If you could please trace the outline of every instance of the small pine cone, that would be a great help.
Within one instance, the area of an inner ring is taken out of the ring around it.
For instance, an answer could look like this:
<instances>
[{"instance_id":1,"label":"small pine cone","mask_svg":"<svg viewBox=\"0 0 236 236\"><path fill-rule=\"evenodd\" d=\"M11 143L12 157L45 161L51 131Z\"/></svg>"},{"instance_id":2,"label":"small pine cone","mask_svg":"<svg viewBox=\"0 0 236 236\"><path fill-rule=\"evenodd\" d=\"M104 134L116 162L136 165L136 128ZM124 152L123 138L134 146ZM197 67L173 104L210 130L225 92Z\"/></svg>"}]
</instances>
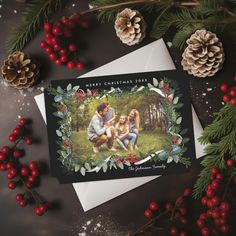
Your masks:
<instances>
[{"instance_id":1,"label":"small pine cone","mask_svg":"<svg viewBox=\"0 0 236 236\"><path fill-rule=\"evenodd\" d=\"M188 45L183 54L182 57L183 58L181 63L184 70L188 72L188 74L198 77L202 78L214 76L222 67L225 59L225 56L222 44L217 36L213 33L204 29L195 31L187 41Z\"/></svg>"},{"instance_id":2,"label":"small pine cone","mask_svg":"<svg viewBox=\"0 0 236 236\"><path fill-rule=\"evenodd\" d=\"M117 35L123 43L129 45L129 46L134 45L139 43L144 39L145 35L146 27L146 23L143 18L139 11L135 10L132 10L128 8L125 8L122 12L118 13L116 18L115 25L116 33Z\"/></svg>"},{"instance_id":3,"label":"small pine cone","mask_svg":"<svg viewBox=\"0 0 236 236\"><path fill-rule=\"evenodd\" d=\"M39 68L22 52L20 52L16 51L8 56L8 59L4 61L4 64L1 69L2 71L3 78L6 80L9 85L18 89L28 88L33 86L38 79L39 77Z\"/></svg>"}]
</instances>

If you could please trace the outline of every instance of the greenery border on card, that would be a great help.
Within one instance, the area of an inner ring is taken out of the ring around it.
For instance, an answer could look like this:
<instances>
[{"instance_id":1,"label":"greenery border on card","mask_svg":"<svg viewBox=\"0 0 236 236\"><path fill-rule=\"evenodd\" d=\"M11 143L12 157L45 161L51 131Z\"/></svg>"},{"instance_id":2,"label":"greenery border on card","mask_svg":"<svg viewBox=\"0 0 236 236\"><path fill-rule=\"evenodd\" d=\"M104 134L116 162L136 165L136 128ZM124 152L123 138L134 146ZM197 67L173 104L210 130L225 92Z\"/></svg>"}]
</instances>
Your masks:
<instances>
[{"instance_id":1,"label":"greenery border on card","mask_svg":"<svg viewBox=\"0 0 236 236\"><path fill-rule=\"evenodd\" d=\"M111 169L123 169L127 166L134 166L141 165L147 162L152 161L156 162L160 161L165 162L168 164L172 162L184 164L187 169L191 164L189 157L184 157L184 153L188 150L185 145L190 139L187 137L182 137L187 133L188 129L182 129L181 126L182 120L181 113L177 111L184 105L180 101L181 94L178 93L178 86L171 84L174 83L166 78L159 79L153 78L153 84L150 83L146 86L135 86L130 90L122 90L119 88L112 88L109 90L103 90L102 92L96 93L88 89L85 93L79 86L73 86L69 83L66 89L62 89L59 85L57 88L49 87L47 90L50 95L54 96L54 101L53 105L58 110L52 114L59 118L57 122L58 126L56 133L58 137L57 143L58 147L58 159L66 169L68 172L78 172L85 176L86 172L99 172L101 169L104 173ZM152 91L155 92L160 96L163 109L169 123L169 125L167 133L171 144L163 150L159 150L155 152L147 154L140 153L139 157L131 154L126 157L121 157L116 154L107 157L102 153L99 154L100 160L96 161L91 158L84 160L72 156L72 143L71 139L72 135L72 129L71 125L72 121L72 116L70 104L70 100L75 96L83 98L79 100L80 105L88 103L93 99L99 99L111 96L118 96L124 93L128 93L132 94L146 91L148 92Z\"/></svg>"}]
</instances>

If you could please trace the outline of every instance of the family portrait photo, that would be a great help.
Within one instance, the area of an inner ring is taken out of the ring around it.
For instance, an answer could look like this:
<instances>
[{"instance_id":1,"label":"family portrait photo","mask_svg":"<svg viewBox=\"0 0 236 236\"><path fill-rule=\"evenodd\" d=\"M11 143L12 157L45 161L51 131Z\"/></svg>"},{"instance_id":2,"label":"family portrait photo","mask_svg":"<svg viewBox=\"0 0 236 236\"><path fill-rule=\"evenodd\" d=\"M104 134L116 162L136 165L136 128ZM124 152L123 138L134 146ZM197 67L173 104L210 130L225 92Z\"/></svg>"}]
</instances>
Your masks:
<instances>
[{"instance_id":1,"label":"family portrait photo","mask_svg":"<svg viewBox=\"0 0 236 236\"><path fill-rule=\"evenodd\" d=\"M131 153L138 155L141 153L146 154L159 150L169 144L167 135L168 121L166 117L159 97L157 93L149 91L149 92L133 94L129 93L124 93L117 96L107 96L103 98L90 100L89 102L83 103L77 101L73 106L72 125L73 134L72 139L72 153L74 157L83 158L98 158L102 152L106 156L117 154L124 157ZM82 100L82 92L79 93Z\"/></svg>"}]
</instances>

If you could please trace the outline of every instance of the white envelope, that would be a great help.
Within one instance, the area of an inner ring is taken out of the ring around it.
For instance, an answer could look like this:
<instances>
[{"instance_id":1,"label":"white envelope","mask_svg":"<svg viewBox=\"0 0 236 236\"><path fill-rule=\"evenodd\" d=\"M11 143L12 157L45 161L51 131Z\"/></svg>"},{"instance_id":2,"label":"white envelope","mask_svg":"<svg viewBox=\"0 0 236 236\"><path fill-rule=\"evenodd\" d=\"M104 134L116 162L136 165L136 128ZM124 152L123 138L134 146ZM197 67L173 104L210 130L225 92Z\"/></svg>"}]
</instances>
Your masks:
<instances>
[{"instance_id":1,"label":"white envelope","mask_svg":"<svg viewBox=\"0 0 236 236\"><path fill-rule=\"evenodd\" d=\"M107 64L100 67L81 76L82 77L92 77L96 76L120 74L130 73L145 72L167 70L175 69L175 66L170 56L167 48L163 40L161 39L149 44L126 55ZM150 176L148 177L141 177L122 179L100 181L80 183L73 183L73 186L84 210L87 211L108 201L148 182L161 176ZM193 107L192 106L193 122L195 139L196 153L196 158L200 158L203 154L204 146L198 143L197 139L200 135L202 131L201 125ZM46 116L44 98L43 94L35 96L36 102L45 122L46 122Z\"/></svg>"}]
</instances>

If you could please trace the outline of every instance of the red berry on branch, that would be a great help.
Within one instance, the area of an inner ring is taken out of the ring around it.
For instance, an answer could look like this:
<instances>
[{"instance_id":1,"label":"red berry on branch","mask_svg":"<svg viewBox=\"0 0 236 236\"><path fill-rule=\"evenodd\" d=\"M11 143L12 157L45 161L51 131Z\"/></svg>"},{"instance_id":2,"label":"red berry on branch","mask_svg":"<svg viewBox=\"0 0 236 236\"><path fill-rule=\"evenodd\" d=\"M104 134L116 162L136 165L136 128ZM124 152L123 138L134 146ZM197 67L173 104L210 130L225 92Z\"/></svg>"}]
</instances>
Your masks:
<instances>
[{"instance_id":1,"label":"red berry on branch","mask_svg":"<svg viewBox=\"0 0 236 236\"><path fill-rule=\"evenodd\" d=\"M42 203L38 205L38 207L44 214L48 209L47 204L46 203Z\"/></svg>"},{"instance_id":2,"label":"red berry on branch","mask_svg":"<svg viewBox=\"0 0 236 236\"><path fill-rule=\"evenodd\" d=\"M201 231L202 235L203 236L209 236L210 235L210 231L209 228L205 227L204 228L203 227Z\"/></svg>"},{"instance_id":3,"label":"red berry on branch","mask_svg":"<svg viewBox=\"0 0 236 236\"><path fill-rule=\"evenodd\" d=\"M202 220L206 220L207 218L207 217L206 213L201 213L200 216L201 221Z\"/></svg>"},{"instance_id":4,"label":"red berry on branch","mask_svg":"<svg viewBox=\"0 0 236 236\"><path fill-rule=\"evenodd\" d=\"M61 48L59 44L55 44L53 47L55 51L59 51Z\"/></svg>"},{"instance_id":5,"label":"red berry on branch","mask_svg":"<svg viewBox=\"0 0 236 236\"><path fill-rule=\"evenodd\" d=\"M22 157L22 152L20 150L16 150L13 152L13 156L16 158L18 158Z\"/></svg>"},{"instance_id":6,"label":"red berry on branch","mask_svg":"<svg viewBox=\"0 0 236 236\"><path fill-rule=\"evenodd\" d=\"M151 218L153 214L151 210L150 209L146 209L144 213L145 217L147 218Z\"/></svg>"},{"instance_id":7,"label":"red berry on branch","mask_svg":"<svg viewBox=\"0 0 236 236\"><path fill-rule=\"evenodd\" d=\"M211 200L214 206L218 206L220 203L220 198L216 196L211 199Z\"/></svg>"},{"instance_id":8,"label":"red berry on branch","mask_svg":"<svg viewBox=\"0 0 236 236\"><path fill-rule=\"evenodd\" d=\"M173 208L173 204L171 202L167 202L165 205L165 209L168 211L171 211Z\"/></svg>"},{"instance_id":9,"label":"red berry on branch","mask_svg":"<svg viewBox=\"0 0 236 236\"><path fill-rule=\"evenodd\" d=\"M60 50L59 53L61 55L66 55L67 53L66 48L65 50L64 48Z\"/></svg>"},{"instance_id":10,"label":"red berry on branch","mask_svg":"<svg viewBox=\"0 0 236 236\"><path fill-rule=\"evenodd\" d=\"M230 101L230 99L231 99L229 95L224 95L223 97L223 101L226 103Z\"/></svg>"},{"instance_id":11,"label":"red berry on branch","mask_svg":"<svg viewBox=\"0 0 236 236\"><path fill-rule=\"evenodd\" d=\"M222 211L220 212L221 216L221 217L226 218L228 217L228 211Z\"/></svg>"},{"instance_id":12,"label":"red berry on branch","mask_svg":"<svg viewBox=\"0 0 236 236\"><path fill-rule=\"evenodd\" d=\"M71 44L68 46L68 50L72 52L76 51L77 49L75 45L76 44Z\"/></svg>"},{"instance_id":13,"label":"red berry on branch","mask_svg":"<svg viewBox=\"0 0 236 236\"><path fill-rule=\"evenodd\" d=\"M212 168L211 171L211 173L215 175L219 173L218 169L216 168Z\"/></svg>"},{"instance_id":14,"label":"red berry on branch","mask_svg":"<svg viewBox=\"0 0 236 236\"><path fill-rule=\"evenodd\" d=\"M187 213L187 209L185 208L181 208L179 209L182 215L186 215Z\"/></svg>"},{"instance_id":15,"label":"red berry on branch","mask_svg":"<svg viewBox=\"0 0 236 236\"><path fill-rule=\"evenodd\" d=\"M7 164L6 162L6 168L9 169L13 168L14 166L12 162L8 162Z\"/></svg>"},{"instance_id":16,"label":"red berry on branch","mask_svg":"<svg viewBox=\"0 0 236 236\"><path fill-rule=\"evenodd\" d=\"M61 65L61 60L59 59L58 58L55 62L56 65Z\"/></svg>"},{"instance_id":17,"label":"red berry on branch","mask_svg":"<svg viewBox=\"0 0 236 236\"><path fill-rule=\"evenodd\" d=\"M228 90L228 85L226 84L222 84L220 88L223 93L226 93Z\"/></svg>"},{"instance_id":18,"label":"red berry on branch","mask_svg":"<svg viewBox=\"0 0 236 236\"><path fill-rule=\"evenodd\" d=\"M61 62L65 63L66 61L67 63L67 57L63 55L63 56L60 57Z\"/></svg>"},{"instance_id":19,"label":"red berry on branch","mask_svg":"<svg viewBox=\"0 0 236 236\"><path fill-rule=\"evenodd\" d=\"M21 194L17 194L16 197L16 201L21 201L23 199L23 195Z\"/></svg>"},{"instance_id":20,"label":"red berry on branch","mask_svg":"<svg viewBox=\"0 0 236 236\"><path fill-rule=\"evenodd\" d=\"M70 19L66 22L66 26L71 29L74 29L76 26L75 21L74 21Z\"/></svg>"},{"instance_id":21,"label":"red berry on branch","mask_svg":"<svg viewBox=\"0 0 236 236\"><path fill-rule=\"evenodd\" d=\"M230 96L232 97L236 97L236 88L234 88L230 90Z\"/></svg>"},{"instance_id":22,"label":"red berry on branch","mask_svg":"<svg viewBox=\"0 0 236 236\"><path fill-rule=\"evenodd\" d=\"M15 168L11 168L9 171L10 175L14 176L13 177L17 176L18 173L16 169Z\"/></svg>"},{"instance_id":23,"label":"red berry on branch","mask_svg":"<svg viewBox=\"0 0 236 236\"><path fill-rule=\"evenodd\" d=\"M14 181L10 181L8 184L8 188L13 190L14 189L16 188L17 184L18 183Z\"/></svg>"},{"instance_id":24,"label":"red berry on branch","mask_svg":"<svg viewBox=\"0 0 236 236\"><path fill-rule=\"evenodd\" d=\"M23 167L23 169L22 167L20 171L22 176L25 176L29 175L30 172L28 167Z\"/></svg>"},{"instance_id":25,"label":"red berry on branch","mask_svg":"<svg viewBox=\"0 0 236 236\"><path fill-rule=\"evenodd\" d=\"M216 219L220 218L220 214L218 210L213 210L212 212L212 216L215 220Z\"/></svg>"},{"instance_id":26,"label":"red berry on branch","mask_svg":"<svg viewBox=\"0 0 236 236\"><path fill-rule=\"evenodd\" d=\"M32 176L36 176L35 177L39 176L39 172L38 169L35 169L31 171Z\"/></svg>"},{"instance_id":27,"label":"red berry on branch","mask_svg":"<svg viewBox=\"0 0 236 236\"><path fill-rule=\"evenodd\" d=\"M67 38L71 38L72 36L72 34L70 30L66 29L63 31L64 36Z\"/></svg>"},{"instance_id":28,"label":"red berry on branch","mask_svg":"<svg viewBox=\"0 0 236 236\"><path fill-rule=\"evenodd\" d=\"M183 195L185 196L183 197L187 197L190 196L192 191L191 188L186 188L184 191Z\"/></svg>"},{"instance_id":29,"label":"red berry on branch","mask_svg":"<svg viewBox=\"0 0 236 236\"><path fill-rule=\"evenodd\" d=\"M53 45L57 43L57 38L56 37L52 37L51 40L51 42Z\"/></svg>"},{"instance_id":30,"label":"red berry on branch","mask_svg":"<svg viewBox=\"0 0 236 236\"><path fill-rule=\"evenodd\" d=\"M8 154L10 150L10 147L6 146L4 146L1 150L2 153L4 154Z\"/></svg>"},{"instance_id":31,"label":"red berry on branch","mask_svg":"<svg viewBox=\"0 0 236 236\"><path fill-rule=\"evenodd\" d=\"M7 169L6 165L2 163L1 165L0 163L0 171L6 171Z\"/></svg>"},{"instance_id":32,"label":"red berry on branch","mask_svg":"<svg viewBox=\"0 0 236 236\"><path fill-rule=\"evenodd\" d=\"M31 189L33 187L33 183L28 181L25 183L26 188Z\"/></svg>"},{"instance_id":33,"label":"red berry on branch","mask_svg":"<svg viewBox=\"0 0 236 236\"><path fill-rule=\"evenodd\" d=\"M46 41L42 41L41 43L40 41L40 46L41 48L45 48L47 45Z\"/></svg>"},{"instance_id":34,"label":"red berry on branch","mask_svg":"<svg viewBox=\"0 0 236 236\"><path fill-rule=\"evenodd\" d=\"M22 199L19 201L19 205L22 207L24 207L28 204L27 203L26 199Z\"/></svg>"},{"instance_id":35,"label":"red berry on branch","mask_svg":"<svg viewBox=\"0 0 236 236\"><path fill-rule=\"evenodd\" d=\"M230 100L230 104L232 107L236 106L236 98L234 98Z\"/></svg>"},{"instance_id":36,"label":"red berry on branch","mask_svg":"<svg viewBox=\"0 0 236 236\"><path fill-rule=\"evenodd\" d=\"M25 142L27 145L32 145L33 141L32 143L32 139L28 138L27 139L26 137Z\"/></svg>"},{"instance_id":37,"label":"red berry on branch","mask_svg":"<svg viewBox=\"0 0 236 236\"><path fill-rule=\"evenodd\" d=\"M157 211L159 207L158 206L157 202L154 201L149 204L149 208L153 211Z\"/></svg>"},{"instance_id":38,"label":"red berry on branch","mask_svg":"<svg viewBox=\"0 0 236 236\"><path fill-rule=\"evenodd\" d=\"M179 235L182 236L187 236L187 233L185 231L181 231Z\"/></svg>"},{"instance_id":39,"label":"red berry on branch","mask_svg":"<svg viewBox=\"0 0 236 236\"><path fill-rule=\"evenodd\" d=\"M55 53L51 53L49 56L50 60L55 61L57 59L57 55Z\"/></svg>"},{"instance_id":40,"label":"red berry on branch","mask_svg":"<svg viewBox=\"0 0 236 236\"><path fill-rule=\"evenodd\" d=\"M36 181L36 177L34 176L29 176L27 180L29 182L34 183Z\"/></svg>"},{"instance_id":41,"label":"red berry on branch","mask_svg":"<svg viewBox=\"0 0 236 236\"><path fill-rule=\"evenodd\" d=\"M16 128L13 130L13 134L17 135L18 137L20 135L21 131L21 129L20 128Z\"/></svg>"},{"instance_id":42,"label":"red berry on branch","mask_svg":"<svg viewBox=\"0 0 236 236\"><path fill-rule=\"evenodd\" d=\"M183 197L179 197L176 202L176 205L179 206L183 205L185 202L184 198Z\"/></svg>"},{"instance_id":43,"label":"red berry on branch","mask_svg":"<svg viewBox=\"0 0 236 236\"><path fill-rule=\"evenodd\" d=\"M185 217L181 217L180 221L181 221L182 224L187 224L187 219Z\"/></svg>"},{"instance_id":44,"label":"red berry on branch","mask_svg":"<svg viewBox=\"0 0 236 236\"><path fill-rule=\"evenodd\" d=\"M38 206L36 207L35 207L34 211L37 216L42 216L43 214L43 210L42 212Z\"/></svg>"},{"instance_id":45,"label":"red berry on branch","mask_svg":"<svg viewBox=\"0 0 236 236\"><path fill-rule=\"evenodd\" d=\"M198 228L202 229L205 225L205 224L204 220L198 219L196 223L198 227Z\"/></svg>"},{"instance_id":46,"label":"red berry on branch","mask_svg":"<svg viewBox=\"0 0 236 236\"><path fill-rule=\"evenodd\" d=\"M34 170L38 168L38 166L37 162L33 161L31 161L31 163L30 161L28 165L31 170Z\"/></svg>"},{"instance_id":47,"label":"red berry on branch","mask_svg":"<svg viewBox=\"0 0 236 236\"><path fill-rule=\"evenodd\" d=\"M10 142L15 142L16 141L18 137L14 134L10 134L8 139L9 139Z\"/></svg>"},{"instance_id":48,"label":"red berry on branch","mask_svg":"<svg viewBox=\"0 0 236 236\"><path fill-rule=\"evenodd\" d=\"M9 179L13 179L15 177L9 173L7 173L7 178Z\"/></svg>"},{"instance_id":49,"label":"red berry on branch","mask_svg":"<svg viewBox=\"0 0 236 236\"><path fill-rule=\"evenodd\" d=\"M222 179L222 175L223 174L219 173L216 175L216 179L221 180Z\"/></svg>"},{"instance_id":50,"label":"red berry on branch","mask_svg":"<svg viewBox=\"0 0 236 236\"><path fill-rule=\"evenodd\" d=\"M228 225L222 225L220 229L222 233L224 233L225 234L229 232L229 228Z\"/></svg>"},{"instance_id":51,"label":"red berry on branch","mask_svg":"<svg viewBox=\"0 0 236 236\"><path fill-rule=\"evenodd\" d=\"M171 235L177 236L178 234L178 229L175 227L171 227L170 232Z\"/></svg>"},{"instance_id":52,"label":"red berry on branch","mask_svg":"<svg viewBox=\"0 0 236 236\"><path fill-rule=\"evenodd\" d=\"M45 23L44 26L44 30L46 31L50 31L51 29L52 28L50 23Z\"/></svg>"},{"instance_id":53,"label":"red berry on branch","mask_svg":"<svg viewBox=\"0 0 236 236\"><path fill-rule=\"evenodd\" d=\"M220 209L225 212L229 211L230 207L230 204L226 201L222 202L220 205Z\"/></svg>"},{"instance_id":54,"label":"red berry on branch","mask_svg":"<svg viewBox=\"0 0 236 236\"><path fill-rule=\"evenodd\" d=\"M49 46L45 48L45 52L48 54L50 54L52 51L51 46L50 48Z\"/></svg>"},{"instance_id":55,"label":"red berry on branch","mask_svg":"<svg viewBox=\"0 0 236 236\"><path fill-rule=\"evenodd\" d=\"M206 194L208 198L212 198L215 194L216 193L212 190L207 190Z\"/></svg>"},{"instance_id":56,"label":"red berry on branch","mask_svg":"<svg viewBox=\"0 0 236 236\"><path fill-rule=\"evenodd\" d=\"M52 31L54 35L60 35L61 34L61 30L60 27L54 27Z\"/></svg>"},{"instance_id":57,"label":"red berry on branch","mask_svg":"<svg viewBox=\"0 0 236 236\"><path fill-rule=\"evenodd\" d=\"M232 168L233 167L235 162L233 161L235 160L229 159L228 159L226 163L229 168Z\"/></svg>"},{"instance_id":58,"label":"red berry on branch","mask_svg":"<svg viewBox=\"0 0 236 236\"><path fill-rule=\"evenodd\" d=\"M67 68L69 69L73 69L75 66L74 62L73 61L69 61L67 64Z\"/></svg>"},{"instance_id":59,"label":"red berry on branch","mask_svg":"<svg viewBox=\"0 0 236 236\"><path fill-rule=\"evenodd\" d=\"M209 208L213 208L214 206L211 200L208 200L207 203L207 207Z\"/></svg>"},{"instance_id":60,"label":"red berry on branch","mask_svg":"<svg viewBox=\"0 0 236 236\"><path fill-rule=\"evenodd\" d=\"M83 70L84 68L84 64L80 63L77 63L76 66L78 70Z\"/></svg>"},{"instance_id":61,"label":"red berry on branch","mask_svg":"<svg viewBox=\"0 0 236 236\"><path fill-rule=\"evenodd\" d=\"M211 185L213 190L218 190L219 188L219 184L218 180L213 180Z\"/></svg>"},{"instance_id":62,"label":"red berry on branch","mask_svg":"<svg viewBox=\"0 0 236 236\"><path fill-rule=\"evenodd\" d=\"M176 212L174 216L175 219L179 219L181 216L182 215L178 212Z\"/></svg>"},{"instance_id":63,"label":"red berry on branch","mask_svg":"<svg viewBox=\"0 0 236 236\"><path fill-rule=\"evenodd\" d=\"M0 153L0 162L4 161L5 159L6 161L6 155L4 153Z\"/></svg>"},{"instance_id":64,"label":"red berry on branch","mask_svg":"<svg viewBox=\"0 0 236 236\"><path fill-rule=\"evenodd\" d=\"M45 39L51 40L53 36L52 35L51 33L47 33L46 35L45 33Z\"/></svg>"},{"instance_id":65,"label":"red berry on branch","mask_svg":"<svg viewBox=\"0 0 236 236\"><path fill-rule=\"evenodd\" d=\"M205 195L203 198L202 196L201 203L201 204L206 206L208 201L208 199Z\"/></svg>"}]
</instances>

